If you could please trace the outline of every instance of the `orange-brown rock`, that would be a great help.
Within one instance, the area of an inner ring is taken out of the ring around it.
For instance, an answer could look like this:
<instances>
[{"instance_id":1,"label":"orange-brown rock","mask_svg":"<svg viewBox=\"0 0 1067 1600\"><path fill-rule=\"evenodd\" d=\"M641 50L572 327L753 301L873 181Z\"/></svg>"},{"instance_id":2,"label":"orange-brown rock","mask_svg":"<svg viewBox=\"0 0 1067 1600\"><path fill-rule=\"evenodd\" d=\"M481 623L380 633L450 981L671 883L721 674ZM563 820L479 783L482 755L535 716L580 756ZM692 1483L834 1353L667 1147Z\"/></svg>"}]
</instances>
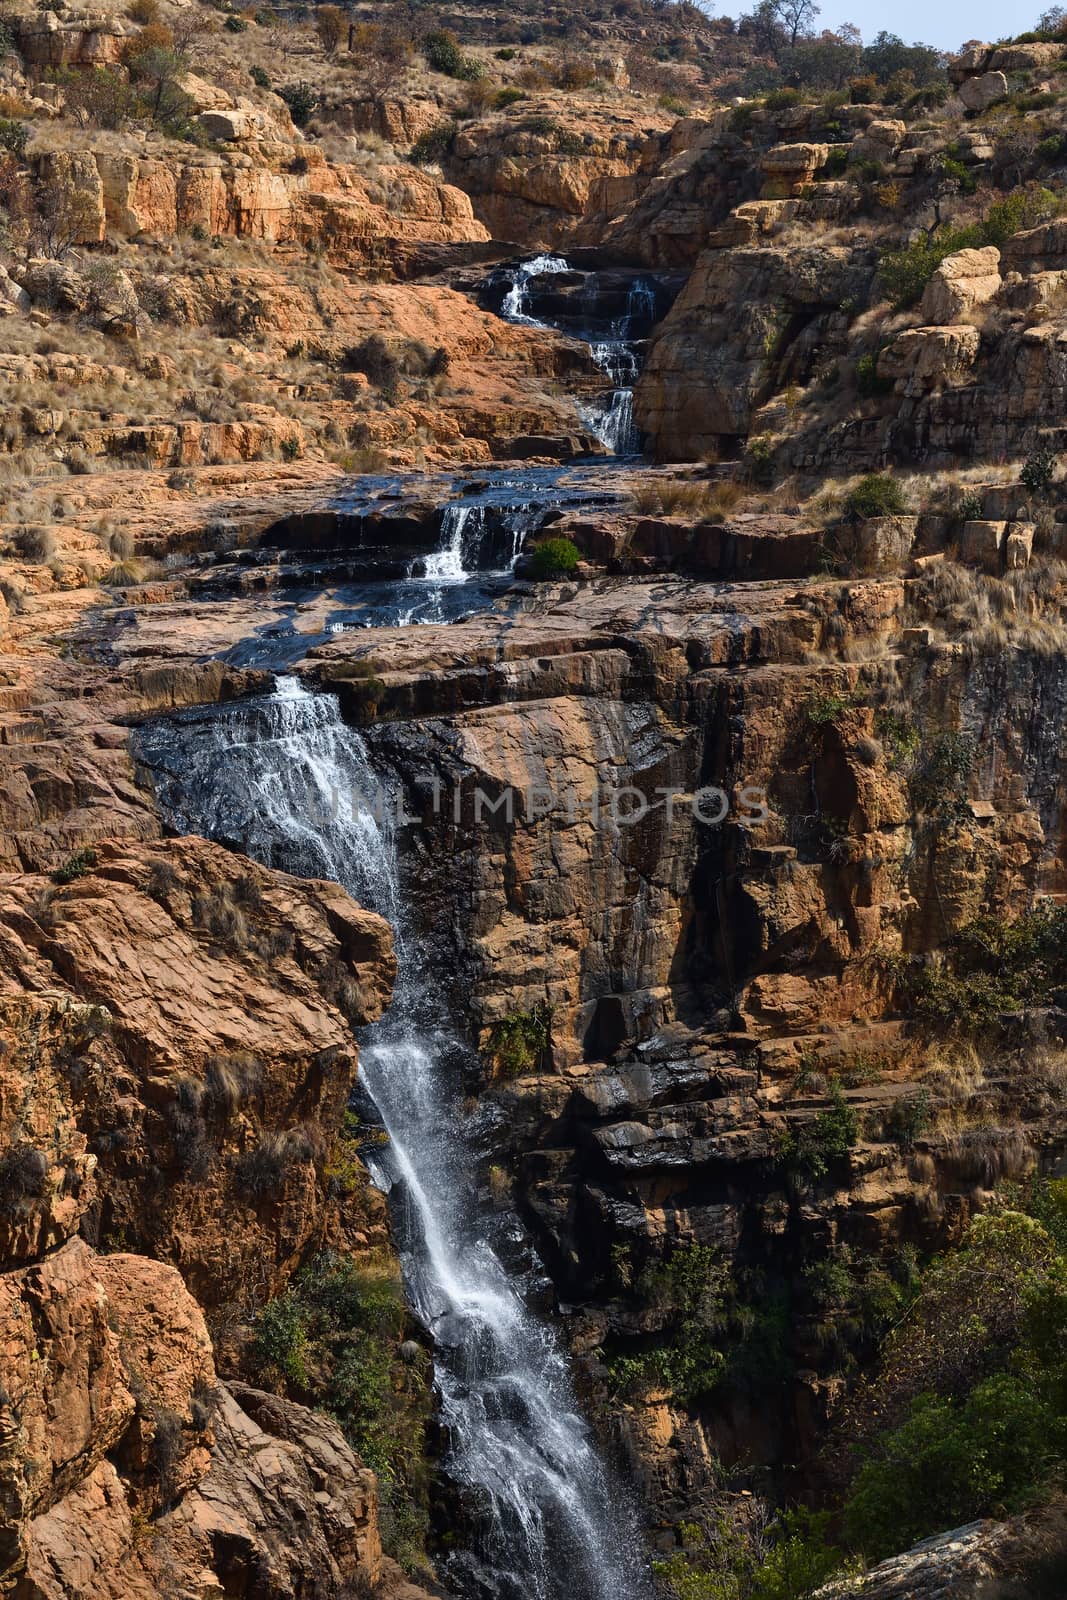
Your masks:
<instances>
[{"instance_id":1,"label":"orange-brown rock","mask_svg":"<svg viewBox=\"0 0 1067 1600\"><path fill-rule=\"evenodd\" d=\"M195 1584L199 1592L222 1593L236 1567L247 1572L255 1594L282 1600L314 1584L314 1592L337 1597L357 1582L399 1592L396 1570L381 1558L375 1476L358 1461L332 1420L245 1386L218 1383L204 1318L174 1268L132 1254L97 1255L78 1238L38 1262L0 1277L0 1347L4 1356L0 1409L0 1587L24 1600L68 1600L74 1593L96 1600L150 1600L176 1581Z\"/></svg>"},{"instance_id":2,"label":"orange-brown rock","mask_svg":"<svg viewBox=\"0 0 1067 1600\"><path fill-rule=\"evenodd\" d=\"M16 1046L7 1059L5 1114L23 1178L13 1205L31 1245L74 1230L87 1200L83 1129L90 1129L96 1200L81 1225L92 1237L137 1245L177 1265L203 1305L242 1300L256 1283L276 1284L316 1245L349 1229L381 1229L381 1209L371 1197L349 1204L346 1221L324 1175L354 1077L357 1062L346 1016L370 1018L382 1011L394 968L387 924L358 908L333 884L307 885L257 868L202 840L145 846L99 845L97 866L64 888L25 875L0 881L0 970ZM50 1074L31 1092L18 1039L38 1036Z\"/></svg>"}]
</instances>

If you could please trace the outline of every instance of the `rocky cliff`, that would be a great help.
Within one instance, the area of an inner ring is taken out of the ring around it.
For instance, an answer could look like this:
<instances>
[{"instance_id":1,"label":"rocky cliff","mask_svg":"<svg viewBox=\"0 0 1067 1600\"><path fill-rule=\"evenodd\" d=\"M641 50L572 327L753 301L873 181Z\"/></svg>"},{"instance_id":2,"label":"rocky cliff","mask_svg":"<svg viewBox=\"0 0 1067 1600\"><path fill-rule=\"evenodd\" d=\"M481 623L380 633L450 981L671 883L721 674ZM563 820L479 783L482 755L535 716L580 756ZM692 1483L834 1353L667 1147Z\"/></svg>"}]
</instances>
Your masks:
<instances>
[{"instance_id":1,"label":"rocky cliff","mask_svg":"<svg viewBox=\"0 0 1067 1600\"><path fill-rule=\"evenodd\" d=\"M1066 1014L1060 921L1067 882L1062 441L1062 40L974 47L930 84L748 92L771 67L745 33L674 6L575 18L547 4L539 36L460 7L437 54L390 9L333 40L326 22L139 4L132 12L12 11L0 126L5 374L0 591L0 1589L21 1600L154 1595L417 1596L381 1536L424 1578L434 1440L423 1350L400 1310L384 1337L423 1521L398 1539L396 1485L354 1449L356 1401L321 1411L340 1336L319 1330L311 1361L266 1346L263 1315L297 1315L316 1262L399 1281L386 1203L368 1181L352 1111L358 1027L382 1014L396 972L388 926L332 884L293 878L198 837L168 837L129 732L148 717L238 701L270 682L244 650L282 637L302 683L332 695L405 800L405 885L457 1034L479 1193L564 1329L601 1442L639 1491L655 1550L688 1560L694 1527L751 1526L755 1500L831 1502L839 1484L825 1450L927 1261L1064 1159ZM341 589L409 578L493 463L560 463L597 449L587 411L606 383L582 327L613 328L646 277L658 325L635 341L637 420L658 466L612 463L608 491L579 490L534 531L573 541L570 575L537 582L528 562L505 597L445 625L330 629ZM947 1534L827 1594L1008 1593L1063 1543L1057 1508ZM493 267L540 249L569 252L579 269L540 291L557 327L503 320ZM463 1520L438 1488L430 1540L448 1551Z\"/></svg>"}]
</instances>

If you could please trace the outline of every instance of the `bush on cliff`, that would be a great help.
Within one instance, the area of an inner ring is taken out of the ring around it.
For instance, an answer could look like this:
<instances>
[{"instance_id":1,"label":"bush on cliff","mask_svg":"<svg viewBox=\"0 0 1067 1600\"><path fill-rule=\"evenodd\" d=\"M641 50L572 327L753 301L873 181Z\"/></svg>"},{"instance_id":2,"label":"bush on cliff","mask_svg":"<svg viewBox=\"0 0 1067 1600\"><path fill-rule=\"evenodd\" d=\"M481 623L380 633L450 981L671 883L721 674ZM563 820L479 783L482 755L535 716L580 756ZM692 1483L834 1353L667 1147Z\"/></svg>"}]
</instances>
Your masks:
<instances>
[{"instance_id":1,"label":"bush on cliff","mask_svg":"<svg viewBox=\"0 0 1067 1600\"><path fill-rule=\"evenodd\" d=\"M850 1542L870 1561L906 1548L916 1540L981 1516L1005 1514L1035 1501L1062 1466L1067 1440L1067 1269L1062 1243L1067 1234L1067 1185L1040 1180L1018 1199L1050 1221L1009 1209L978 1218L961 1247L929 1267L908 1318L889 1341L880 1374L866 1388L854 1417L867 1441L845 1508L844 1525Z\"/></svg>"},{"instance_id":2,"label":"bush on cliff","mask_svg":"<svg viewBox=\"0 0 1067 1600\"><path fill-rule=\"evenodd\" d=\"M835 1083L830 1088L830 1106L795 1133L787 1128L780 1131L775 1159L801 1177L815 1181L825 1176L832 1165L845 1159L857 1141L859 1129L857 1115L848 1103L840 1086Z\"/></svg>"},{"instance_id":3,"label":"bush on cliff","mask_svg":"<svg viewBox=\"0 0 1067 1600\"><path fill-rule=\"evenodd\" d=\"M408 1323L399 1279L390 1263L358 1262L326 1250L299 1272L288 1290L267 1304L257 1318L251 1353L257 1377L305 1402L320 1406L336 1418L353 1449L377 1473L382 1500L382 1533L388 1552L410 1569L419 1566L427 1527L426 1510L427 1475L423 1437L430 1401L427 1361L419 1360L419 1349L404 1342Z\"/></svg>"},{"instance_id":4,"label":"bush on cliff","mask_svg":"<svg viewBox=\"0 0 1067 1600\"><path fill-rule=\"evenodd\" d=\"M800 1510L782 1513L769 1527L746 1527L732 1521L727 1513L720 1513L711 1525L683 1524L680 1530L686 1549L654 1563L654 1574L667 1593L679 1600L799 1600L810 1595L833 1574L847 1568L843 1555L827 1538L829 1516Z\"/></svg>"},{"instance_id":5,"label":"bush on cliff","mask_svg":"<svg viewBox=\"0 0 1067 1600\"><path fill-rule=\"evenodd\" d=\"M318 94L306 80L294 84L281 87L277 92L286 104L294 125L300 128L306 126L318 104Z\"/></svg>"},{"instance_id":6,"label":"bush on cliff","mask_svg":"<svg viewBox=\"0 0 1067 1600\"><path fill-rule=\"evenodd\" d=\"M557 537L542 541L535 548L530 559L530 574L536 580L544 580L566 576L575 573L580 559L580 552L571 540Z\"/></svg>"},{"instance_id":7,"label":"bush on cliff","mask_svg":"<svg viewBox=\"0 0 1067 1600\"><path fill-rule=\"evenodd\" d=\"M1000 247L1015 233L1035 226L1057 213L1061 201L1048 189L1036 187L1020 190L991 206L982 220L959 228L945 226L914 240L904 248L886 255L878 271L883 289L896 308L902 309L916 304L942 261L961 250L992 245Z\"/></svg>"},{"instance_id":8,"label":"bush on cliff","mask_svg":"<svg viewBox=\"0 0 1067 1600\"><path fill-rule=\"evenodd\" d=\"M1003 1014L1019 1011L1025 1007L1056 1004L1067 987L1067 906L1045 903L1011 923L990 915L979 917L959 930L948 942L939 965L905 963L896 965L896 976L901 997L919 1018L935 1026L973 1031L994 1027Z\"/></svg>"},{"instance_id":9,"label":"bush on cliff","mask_svg":"<svg viewBox=\"0 0 1067 1600\"><path fill-rule=\"evenodd\" d=\"M458 131L458 126L454 121L440 123L423 133L414 143L409 152L409 159L414 165L425 166L437 164L448 155Z\"/></svg>"},{"instance_id":10,"label":"bush on cliff","mask_svg":"<svg viewBox=\"0 0 1067 1600\"><path fill-rule=\"evenodd\" d=\"M492 1029L489 1045L493 1057L494 1075L504 1079L510 1079L545 1068L551 1041L552 1006L543 1002L526 1011L517 1011L501 1019Z\"/></svg>"},{"instance_id":11,"label":"bush on cliff","mask_svg":"<svg viewBox=\"0 0 1067 1600\"><path fill-rule=\"evenodd\" d=\"M907 502L899 484L887 474L869 474L848 494L844 507L849 515L861 519L900 515L907 512Z\"/></svg>"},{"instance_id":12,"label":"bush on cliff","mask_svg":"<svg viewBox=\"0 0 1067 1600\"><path fill-rule=\"evenodd\" d=\"M450 77L463 81L473 81L483 76L484 69L477 60L463 55L456 36L448 30L436 30L427 34L423 42L423 51L428 64L432 69Z\"/></svg>"}]
</instances>

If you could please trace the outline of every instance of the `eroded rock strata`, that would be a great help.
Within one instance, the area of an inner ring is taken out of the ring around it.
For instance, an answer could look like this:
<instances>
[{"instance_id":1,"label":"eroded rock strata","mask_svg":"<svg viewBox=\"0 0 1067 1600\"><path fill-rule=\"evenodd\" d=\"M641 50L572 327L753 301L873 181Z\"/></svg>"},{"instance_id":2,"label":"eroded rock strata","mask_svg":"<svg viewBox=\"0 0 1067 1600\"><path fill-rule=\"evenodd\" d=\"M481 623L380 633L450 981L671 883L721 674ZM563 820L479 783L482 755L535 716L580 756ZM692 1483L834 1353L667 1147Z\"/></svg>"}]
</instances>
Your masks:
<instances>
[{"instance_id":1,"label":"eroded rock strata","mask_svg":"<svg viewBox=\"0 0 1067 1600\"><path fill-rule=\"evenodd\" d=\"M271 691L275 669L335 703L400 808L398 876L462 1089L455 1136L470 1139L472 1214L565 1347L601 1452L634 1494L661 1596L693 1592L721 1551L762 1549L764 1506L828 1507L835 1539L897 1327L922 1318L922 1284L972 1246L973 1223L1035 1204L1064 1173L1067 997L1060 925L1065 885L1063 375L1062 31L871 75L752 94L775 54L752 28L671 6L574 17L549 3L529 40L503 19L457 11L435 44L397 8L347 23L138 2L127 12L14 9L4 23L0 285L5 377L0 632L0 1592L29 1600L479 1594L478 1505L448 1478L449 1429L432 1423L432 1335L403 1310L397 1253L412 1229L367 1173L387 1139L361 1089L355 1033L388 1010L398 969L389 925L334 883L256 864L238 817L212 841L173 825L183 763L163 778L137 730L181 712L217 717ZM987 1496L981 1520L903 1551L821 1591L889 1597L1032 1593L1062 1572L1062 1507Z\"/></svg>"}]
</instances>

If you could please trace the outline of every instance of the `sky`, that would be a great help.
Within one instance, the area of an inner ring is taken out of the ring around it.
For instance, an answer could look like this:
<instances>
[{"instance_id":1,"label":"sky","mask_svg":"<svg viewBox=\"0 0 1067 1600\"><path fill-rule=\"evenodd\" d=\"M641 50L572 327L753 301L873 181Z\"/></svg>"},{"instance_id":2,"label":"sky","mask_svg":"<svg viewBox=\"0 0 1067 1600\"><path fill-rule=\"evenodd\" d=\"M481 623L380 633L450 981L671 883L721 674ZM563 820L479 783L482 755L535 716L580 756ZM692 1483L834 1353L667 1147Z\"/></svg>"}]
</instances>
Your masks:
<instances>
[{"instance_id":1,"label":"sky","mask_svg":"<svg viewBox=\"0 0 1067 1600\"><path fill-rule=\"evenodd\" d=\"M1021 6L1006 5L1003 0L822 0L817 28L834 28L845 22L855 23L867 41L882 29L901 35L907 42L919 41L950 50L971 39L992 40L1031 28L1039 15L1053 0L1025 0ZM717 9L721 15L729 8L721 3Z\"/></svg>"}]
</instances>

